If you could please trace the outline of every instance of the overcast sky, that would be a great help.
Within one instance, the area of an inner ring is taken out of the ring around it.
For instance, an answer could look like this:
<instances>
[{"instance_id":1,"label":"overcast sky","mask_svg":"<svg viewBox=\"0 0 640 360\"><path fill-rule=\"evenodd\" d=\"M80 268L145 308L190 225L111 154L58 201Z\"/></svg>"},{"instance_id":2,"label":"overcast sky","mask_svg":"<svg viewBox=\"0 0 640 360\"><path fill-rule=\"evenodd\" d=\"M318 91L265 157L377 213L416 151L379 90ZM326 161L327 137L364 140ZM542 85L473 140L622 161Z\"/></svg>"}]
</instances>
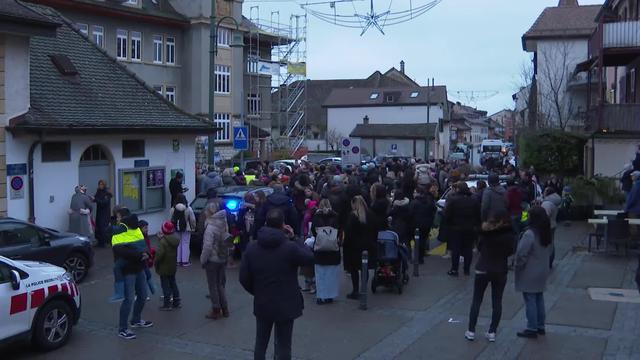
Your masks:
<instances>
[{"instance_id":1,"label":"overcast sky","mask_svg":"<svg viewBox=\"0 0 640 360\"><path fill-rule=\"evenodd\" d=\"M385 28L386 36L372 29L360 37L360 30L338 27L309 16L308 31L308 78L314 79L359 78L366 77L376 70L385 71L394 66L398 69L400 60L405 60L407 74L422 85L426 85L427 78L435 78L436 85L446 85L449 92L449 100L467 102L472 98L466 92L456 97L455 91L497 91L498 94L488 99L481 99L469 104L493 113L501 109L514 107L511 96L517 88L519 68L530 57L522 49L521 38L545 7L558 5L558 0L443 0L438 6L420 17L405 23ZM290 14L304 13L294 0L245 0L244 13L249 18L251 6L259 6L260 22L269 22L272 11L280 11L280 22L288 24ZM336 4L338 14L354 15L354 7L360 13L367 13L370 0L351 3ZM391 3L392 11L407 10L410 0L374 0L376 10L385 11ZM313 6L316 11L332 12L328 4ZM580 4L602 4L604 0L579 0ZM427 3L432 0L411 0L414 6ZM309 2L321 2L325 0L309 0ZM254 9L254 19L258 11Z\"/></svg>"}]
</instances>

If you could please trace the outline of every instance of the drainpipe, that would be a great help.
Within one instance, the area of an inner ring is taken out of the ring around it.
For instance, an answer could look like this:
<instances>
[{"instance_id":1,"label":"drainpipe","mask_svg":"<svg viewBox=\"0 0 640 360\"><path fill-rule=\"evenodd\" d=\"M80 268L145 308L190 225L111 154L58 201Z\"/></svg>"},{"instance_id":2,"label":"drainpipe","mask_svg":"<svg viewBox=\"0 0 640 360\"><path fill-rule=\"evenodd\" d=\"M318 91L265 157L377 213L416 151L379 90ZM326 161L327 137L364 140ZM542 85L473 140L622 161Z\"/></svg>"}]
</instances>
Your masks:
<instances>
[{"instance_id":1,"label":"drainpipe","mask_svg":"<svg viewBox=\"0 0 640 360\"><path fill-rule=\"evenodd\" d=\"M593 133L591 137L592 144L591 151L591 172L590 177L593 177L595 174L595 133Z\"/></svg>"},{"instance_id":2,"label":"drainpipe","mask_svg":"<svg viewBox=\"0 0 640 360\"><path fill-rule=\"evenodd\" d=\"M35 207L34 184L34 172L33 167L34 159L33 161L34 154L36 147L41 143L40 139L33 142L29 150L28 157L28 171L29 201L29 215L28 222L35 224Z\"/></svg>"}]
</instances>

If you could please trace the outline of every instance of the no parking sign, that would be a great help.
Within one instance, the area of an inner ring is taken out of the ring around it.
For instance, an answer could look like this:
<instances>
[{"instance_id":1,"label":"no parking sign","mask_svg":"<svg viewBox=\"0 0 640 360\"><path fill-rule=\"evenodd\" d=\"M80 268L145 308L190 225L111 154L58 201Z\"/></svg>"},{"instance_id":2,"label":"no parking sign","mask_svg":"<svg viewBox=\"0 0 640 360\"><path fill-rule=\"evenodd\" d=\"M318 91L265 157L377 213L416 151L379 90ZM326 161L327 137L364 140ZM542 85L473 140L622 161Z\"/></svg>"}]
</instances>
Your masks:
<instances>
[{"instance_id":1,"label":"no parking sign","mask_svg":"<svg viewBox=\"0 0 640 360\"><path fill-rule=\"evenodd\" d=\"M23 199L24 197L24 180L22 176L12 176L10 179L10 198L11 200L18 199Z\"/></svg>"}]
</instances>

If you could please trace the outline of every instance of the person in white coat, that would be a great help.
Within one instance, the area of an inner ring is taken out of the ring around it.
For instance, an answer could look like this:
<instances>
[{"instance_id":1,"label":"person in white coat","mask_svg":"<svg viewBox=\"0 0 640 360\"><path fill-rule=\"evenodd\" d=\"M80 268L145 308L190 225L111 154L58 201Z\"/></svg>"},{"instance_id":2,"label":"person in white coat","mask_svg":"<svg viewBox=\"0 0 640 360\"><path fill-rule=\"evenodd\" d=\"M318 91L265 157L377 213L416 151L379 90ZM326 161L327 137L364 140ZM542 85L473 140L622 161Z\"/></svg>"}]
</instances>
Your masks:
<instances>
[{"instance_id":1,"label":"person in white coat","mask_svg":"<svg viewBox=\"0 0 640 360\"><path fill-rule=\"evenodd\" d=\"M191 232L196 231L196 220L194 212L188 205L188 203L184 194L179 194L176 198L176 203L170 212L170 218L175 228L176 235L180 241L177 251L177 262L178 266L186 267L191 265L190 258L190 242Z\"/></svg>"}]
</instances>

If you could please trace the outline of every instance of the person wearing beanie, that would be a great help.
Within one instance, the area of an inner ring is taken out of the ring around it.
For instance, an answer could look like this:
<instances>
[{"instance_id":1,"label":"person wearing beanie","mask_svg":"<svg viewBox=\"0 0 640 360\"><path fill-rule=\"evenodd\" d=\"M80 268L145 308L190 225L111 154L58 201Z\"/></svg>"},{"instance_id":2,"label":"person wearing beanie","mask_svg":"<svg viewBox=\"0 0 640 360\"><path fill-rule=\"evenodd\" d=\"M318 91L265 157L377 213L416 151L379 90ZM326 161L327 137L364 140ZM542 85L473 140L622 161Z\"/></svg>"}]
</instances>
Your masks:
<instances>
[{"instance_id":1,"label":"person wearing beanie","mask_svg":"<svg viewBox=\"0 0 640 360\"><path fill-rule=\"evenodd\" d=\"M177 249L179 244L179 240L175 234L175 227L171 221L166 221L161 225L161 230L157 235L159 242L159 246L155 260L155 268L156 272L160 277L163 294L163 304L160 308L161 311L169 311L181 308L180 295L176 282L177 262Z\"/></svg>"}]
</instances>

